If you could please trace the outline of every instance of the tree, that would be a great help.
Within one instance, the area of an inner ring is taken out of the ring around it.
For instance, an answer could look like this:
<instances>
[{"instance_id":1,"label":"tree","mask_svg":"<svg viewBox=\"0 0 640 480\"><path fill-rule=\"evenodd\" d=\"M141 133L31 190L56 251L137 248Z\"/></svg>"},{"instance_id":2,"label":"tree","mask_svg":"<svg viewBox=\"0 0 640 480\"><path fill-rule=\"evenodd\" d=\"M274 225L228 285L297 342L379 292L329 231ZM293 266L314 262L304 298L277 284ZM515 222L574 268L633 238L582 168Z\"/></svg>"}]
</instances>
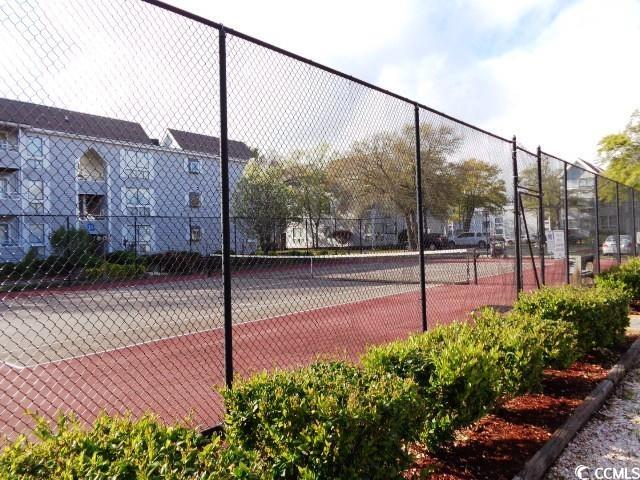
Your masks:
<instances>
[{"instance_id":1,"label":"tree","mask_svg":"<svg viewBox=\"0 0 640 480\"><path fill-rule=\"evenodd\" d=\"M550 229L559 229L563 220L564 198L563 187L564 170L562 165L554 160L543 156L541 164L542 190L543 192L542 203L545 214L550 220ZM537 164L519 171L519 183L532 189L538 191ZM538 210L538 199L528 195L522 195L523 208L530 210Z\"/></svg>"},{"instance_id":2,"label":"tree","mask_svg":"<svg viewBox=\"0 0 640 480\"><path fill-rule=\"evenodd\" d=\"M636 110L632 115L625 129L621 132L608 135L600 139L598 152L602 161L605 166L605 176L635 188L640 188L640 110Z\"/></svg>"},{"instance_id":3,"label":"tree","mask_svg":"<svg viewBox=\"0 0 640 480\"><path fill-rule=\"evenodd\" d=\"M245 168L243 175L237 184L233 194L232 205L237 221L246 234L255 236L263 253L268 253L273 247L280 236L286 229L292 209L293 195L291 188L286 182L285 171L281 164L275 161L266 162L250 161Z\"/></svg>"},{"instance_id":4,"label":"tree","mask_svg":"<svg viewBox=\"0 0 640 480\"><path fill-rule=\"evenodd\" d=\"M500 168L485 161L471 158L461 163L457 168L458 191L456 197L456 215L463 226L464 231L469 231L471 222L476 209L484 209L493 213L504 207L507 201L506 194L505 181L499 177L501 172Z\"/></svg>"},{"instance_id":5,"label":"tree","mask_svg":"<svg viewBox=\"0 0 640 480\"><path fill-rule=\"evenodd\" d=\"M321 219L331 213L332 197L328 180L326 166L329 162L330 150L327 145L321 145L313 149L294 151L289 160L284 166L286 172L285 175L287 184L291 187L293 204L292 208L295 215L309 219L311 230L312 246L316 249L319 245L319 230Z\"/></svg>"},{"instance_id":6,"label":"tree","mask_svg":"<svg viewBox=\"0 0 640 480\"><path fill-rule=\"evenodd\" d=\"M346 154L332 161L328 168L328 175L331 180L331 187L338 202L338 208L344 212L354 212L359 215L364 211L374 207L402 215L405 221L407 230L407 238L412 249L417 249L417 212L415 178L415 131L413 125L407 125L398 132L383 132L354 143ZM425 209L435 216L446 216L450 210L455 190L455 168L447 161L447 157L457 149L461 140L450 127L444 125L436 126L425 122L420 125L421 144L422 178Z\"/></svg>"}]
</instances>

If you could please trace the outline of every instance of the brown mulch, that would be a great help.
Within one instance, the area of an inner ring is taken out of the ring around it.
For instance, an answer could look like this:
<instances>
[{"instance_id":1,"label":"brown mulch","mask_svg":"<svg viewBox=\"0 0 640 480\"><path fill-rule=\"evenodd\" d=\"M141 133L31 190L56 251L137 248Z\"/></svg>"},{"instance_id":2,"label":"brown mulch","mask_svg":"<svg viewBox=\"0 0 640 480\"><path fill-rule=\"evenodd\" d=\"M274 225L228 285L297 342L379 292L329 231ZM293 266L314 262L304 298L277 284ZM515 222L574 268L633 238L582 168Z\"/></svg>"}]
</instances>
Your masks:
<instances>
[{"instance_id":1,"label":"brown mulch","mask_svg":"<svg viewBox=\"0 0 640 480\"><path fill-rule=\"evenodd\" d=\"M426 478L434 480L490 479L495 480L510 479L521 470L527 460L546 443L556 429L561 426L574 410L597 384L606 377L608 371L638 336L628 336L623 344L615 348L602 350L584 357L566 370L545 370L541 392L522 395L509 401L470 427L458 432L454 441L443 446L438 453L430 453L419 446L414 447L415 465L407 473L407 478Z\"/></svg>"}]
</instances>

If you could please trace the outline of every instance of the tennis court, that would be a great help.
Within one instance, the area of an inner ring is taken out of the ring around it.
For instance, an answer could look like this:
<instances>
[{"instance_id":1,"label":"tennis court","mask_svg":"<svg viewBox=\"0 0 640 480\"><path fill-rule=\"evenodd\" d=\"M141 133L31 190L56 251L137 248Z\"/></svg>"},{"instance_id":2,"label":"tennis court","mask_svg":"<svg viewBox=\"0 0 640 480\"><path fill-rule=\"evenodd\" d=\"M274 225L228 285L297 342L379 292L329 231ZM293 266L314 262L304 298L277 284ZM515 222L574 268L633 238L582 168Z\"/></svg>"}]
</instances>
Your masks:
<instances>
[{"instance_id":1,"label":"tennis court","mask_svg":"<svg viewBox=\"0 0 640 480\"><path fill-rule=\"evenodd\" d=\"M5 296L2 301L2 345L3 361L0 365L0 420L9 435L28 430L34 423L24 412L33 411L52 417L60 410L71 410L87 421L102 411L116 413L152 411L167 422L189 417L194 424L205 428L220 422L224 411L221 398L213 389L224 384L224 340L221 281L218 275L183 278L80 290L29 292ZM235 376L242 377L264 369L295 367L322 357L355 359L368 346L405 337L422 329L417 254L386 254L315 259L311 273L311 258L244 258L236 263L233 278L233 356ZM467 317L472 310L486 305L505 306L514 302L513 259L475 258L458 251L454 255L426 253L427 305L429 326Z\"/></svg>"},{"instance_id":2,"label":"tennis court","mask_svg":"<svg viewBox=\"0 0 640 480\"><path fill-rule=\"evenodd\" d=\"M4 299L0 307L2 315L0 341L3 363L13 367L28 367L216 329L223 325L221 281L219 275L207 276L201 275L185 280L178 278L160 282L116 288L50 292L40 294L18 295ZM419 291L419 266L417 253L385 253L369 255L342 255L319 257L297 257L237 256L233 275L234 323L240 324L396 296ZM426 280L428 288L440 285L470 285L487 278L513 272L513 261L507 260L474 258L473 252L460 250L444 252L426 252Z\"/></svg>"}]
</instances>

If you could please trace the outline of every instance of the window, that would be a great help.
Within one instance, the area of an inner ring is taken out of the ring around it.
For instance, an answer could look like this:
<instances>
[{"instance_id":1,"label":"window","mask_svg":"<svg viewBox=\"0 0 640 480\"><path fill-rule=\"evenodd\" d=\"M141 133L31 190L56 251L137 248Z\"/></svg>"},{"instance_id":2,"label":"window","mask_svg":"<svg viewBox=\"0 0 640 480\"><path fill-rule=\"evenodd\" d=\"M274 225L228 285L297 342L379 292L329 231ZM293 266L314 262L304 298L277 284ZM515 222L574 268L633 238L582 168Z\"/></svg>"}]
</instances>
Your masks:
<instances>
[{"instance_id":1,"label":"window","mask_svg":"<svg viewBox=\"0 0 640 480\"><path fill-rule=\"evenodd\" d=\"M5 132L0 132L0 150L7 150L9 149L8 138L8 134Z\"/></svg>"},{"instance_id":2,"label":"window","mask_svg":"<svg viewBox=\"0 0 640 480\"><path fill-rule=\"evenodd\" d=\"M44 224L31 224L27 226L28 232L28 240L31 246L43 246L45 242L45 228Z\"/></svg>"},{"instance_id":3,"label":"window","mask_svg":"<svg viewBox=\"0 0 640 480\"><path fill-rule=\"evenodd\" d=\"M201 206L201 194L197 192L190 192L189 195L189 206L192 208L200 208Z\"/></svg>"},{"instance_id":4,"label":"window","mask_svg":"<svg viewBox=\"0 0 640 480\"><path fill-rule=\"evenodd\" d=\"M579 181L579 187L590 187L594 185L594 179L592 178L580 178Z\"/></svg>"},{"instance_id":5,"label":"window","mask_svg":"<svg viewBox=\"0 0 640 480\"><path fill-rule=\"evenodd\" d=\"M293 227L292 230L292 239L297 242L302 240L303 237L302 232L302 228L298 227Z\"/></svg>"},{"instance_id":6,"label":"window","mask_svg":"<svg viewBox=\"0 0 640 480\"><path fill-rule=\"evenodd\" d=\"M125 199L127 210L130 215L134 215L147 216L151 214L151 196L148 189L140 188L127 188L125 192Z\"/></svg>"},{"instance_id":7,"label":"window","mask_svg":"<svg viewBox=\"0 0 640 480\"><path fill-rule=\"evenodd\" d=\"M193 242L200 242L202 237L202 230L200 226L194 225L190 227L190 241Z\"/></svg>"},{"instance_id":8,"label":"window","mask_svg":"<svg viewBox=\"0 0 640 480\"><path fill-rule=\"evenodd\" d=\"M10 237L9 224L7 223L0 223L0 244L4 245L8 245L12 242L10 242Z\"/></svg>"},{"instance_id":9,"label":"window","mask_svg":"<svg viewBox=\"0 0 640 480\"><path fill-rule=\"evenodd\" d=\"M200 172L200 160L195 158L189 158L188 161L188 172L192 174L199 174Z\"/></svg>"},{"instance_id":10,"label":"window","mask_svg":"<svg viewBox=\"0 0 640 480\"><path fill-rule=\"evenodd\" d=\"M27 138L27 153L29 158L37 159L41 159L44 155L44 140L40 137L35 136L31 136Z\"/></svg>"},{"instance_id":11,"label":"window","mask_svg":"<svg viewBox=\"0 0 640 480\"><path fill-rule=\"evenodd\" d=\"M25 183L28 203L31 210L36 213L44 213L44 185L42 180L26 180Z\"/></svg>"},{"instance_id":12,"label":"window","mask_svg":"<svg viewBox=\"0 0 640 480\"><path fill-rule=\"evenodd\" d=\"M150 225L127 225L125 228L123 244L127 250L136 251L140 253L147 253L151 251L152 235L152 229Z\"/></svg>"},{"instance_id":13,"label":"window","mask_svg":"<svg viewBox=\"0 0 640 480\"><path fill-rule=\"evenodd\" d=\"M5 177L0 177L0 198L7 198L9 194L9 183L7 178Z\"/></svg>"},{"instance_id":14,"label":"window","mask_svg":"<svg viewBox=\"0 0 640 480\"><path fill-rule=\"evenodd\" d=\"M147 179L150 177L151 167L151 155L149 152L145 152L130 150L121 150L121 159L124 175L131 178L136 178Z\"/></svg>"}]
</instances>

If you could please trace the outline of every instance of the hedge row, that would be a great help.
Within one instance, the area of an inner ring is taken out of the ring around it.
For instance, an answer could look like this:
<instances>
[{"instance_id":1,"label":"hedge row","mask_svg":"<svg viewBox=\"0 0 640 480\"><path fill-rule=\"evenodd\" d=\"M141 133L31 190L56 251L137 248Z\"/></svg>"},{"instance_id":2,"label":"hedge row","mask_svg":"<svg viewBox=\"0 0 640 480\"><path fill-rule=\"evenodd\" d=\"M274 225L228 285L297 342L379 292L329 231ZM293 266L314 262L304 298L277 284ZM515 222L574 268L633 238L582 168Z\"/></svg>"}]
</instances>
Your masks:
<instances>
[{"instance_id":1,"label":"hedge row","mask_svg":"<svg viewBox=\"0 0 640 480\"><path fill-rule=\"evenodd\" d=\"M550 288L522 295L511 313L504 315L488 309L475 314L472 322L451 324L404 340L368 349L358 367L344 362L320 362L298 370L264 373L235 384L234 389L222 391L227 409L225 439L206 439L189 428L164 426L151 417L139 419L100 417L88 432L75 423L62 422L54 434L43 421L36 431L39 441L32 442L22 438L5 449L0 456L0 477L32 479L48 478L297 479L399 479L411 461L408 445L420 441L435 450L458 429L470 424L507 398L539 387L544 367L565 368L588 349L609 346L619 340L628 321L626 314L631 291L620 280L610 277L599 279L594 289Z\"/></svg>"}]
</instances>

